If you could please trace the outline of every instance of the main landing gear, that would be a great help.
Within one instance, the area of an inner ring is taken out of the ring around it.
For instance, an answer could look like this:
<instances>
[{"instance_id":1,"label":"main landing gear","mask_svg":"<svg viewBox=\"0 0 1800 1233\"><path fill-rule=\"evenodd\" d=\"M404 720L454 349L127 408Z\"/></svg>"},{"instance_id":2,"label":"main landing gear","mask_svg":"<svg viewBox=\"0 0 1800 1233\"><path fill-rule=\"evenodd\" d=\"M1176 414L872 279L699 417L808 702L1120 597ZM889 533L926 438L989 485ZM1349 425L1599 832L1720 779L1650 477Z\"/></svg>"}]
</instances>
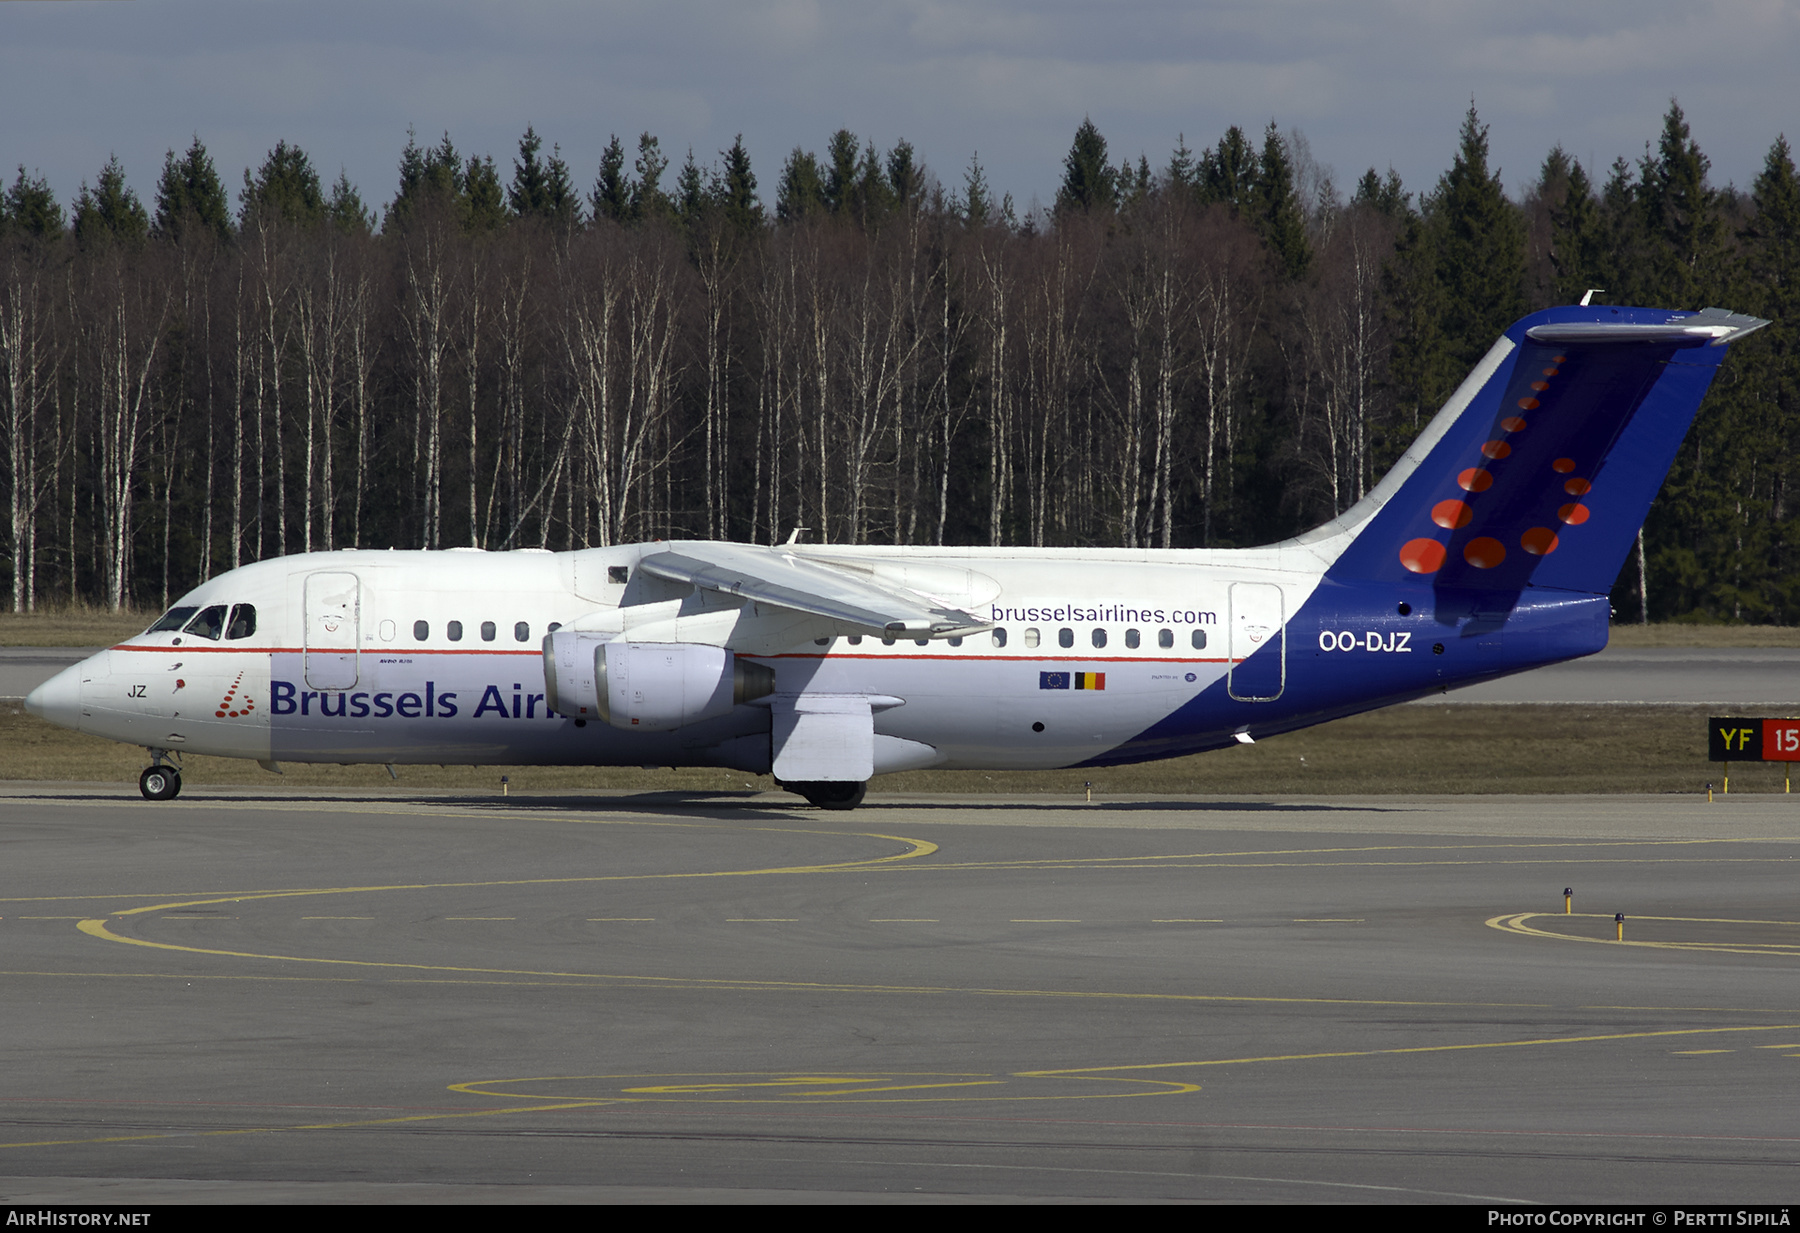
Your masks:
<instances>
[{"instance_id":1,"label":"main landing gear","mask_svg":"<svg viewBox=\"0 0 1800 1233\"><path fill-rule=\"evenodd\" d=\"M153 764L141 773L139 781L140 792L146 800L163 801L174 799L181 792L181 775L178 767L166 764L162 761L164 750L151 749Z\"/></svg>"},{"instance_id":2,"label":"main landing gear","mask_svg":"<svg viewBox=\"0 0 1800 1233\"><path fill-rule=\"evenodd\" d=\"M787 790L799 794L816 807L828 810L851 810L863 803L867 786L867 782L807 781L781 784Z\"/></svg>"}]
</instances>

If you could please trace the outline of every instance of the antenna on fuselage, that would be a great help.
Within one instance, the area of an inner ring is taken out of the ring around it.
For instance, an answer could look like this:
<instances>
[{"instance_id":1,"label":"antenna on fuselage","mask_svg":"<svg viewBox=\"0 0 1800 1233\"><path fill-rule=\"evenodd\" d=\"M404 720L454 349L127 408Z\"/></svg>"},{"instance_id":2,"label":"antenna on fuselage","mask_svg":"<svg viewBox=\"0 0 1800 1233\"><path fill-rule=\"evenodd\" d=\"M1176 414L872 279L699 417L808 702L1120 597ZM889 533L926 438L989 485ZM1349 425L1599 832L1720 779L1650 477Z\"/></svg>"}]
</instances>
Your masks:
<instances>
[{"instance_id":1,"label":"antenna on fuselage","mask_svg":"<svg viewBox=\"0 0 1800 1233\"><path fill-rule=\"evenodd\" d=\"M804 531L810 530L810 528L805 526L798 525L794 527L785 543L790 545L798 543L800 534Z\"/></svg>"},{"instance_id":2,"label":"antenna on fuselage","mask_svg":"<svg viewBox=\"0 0 1800 1233\"><path fill-rule=\"evenodd\" d=\"M1597 288L1586 290L1579 302L1579 306L1585 307L1590 306L1591 297L1595 294L1600 293L1605 293L1605 289Z\"/></svg>"}]
</instances>

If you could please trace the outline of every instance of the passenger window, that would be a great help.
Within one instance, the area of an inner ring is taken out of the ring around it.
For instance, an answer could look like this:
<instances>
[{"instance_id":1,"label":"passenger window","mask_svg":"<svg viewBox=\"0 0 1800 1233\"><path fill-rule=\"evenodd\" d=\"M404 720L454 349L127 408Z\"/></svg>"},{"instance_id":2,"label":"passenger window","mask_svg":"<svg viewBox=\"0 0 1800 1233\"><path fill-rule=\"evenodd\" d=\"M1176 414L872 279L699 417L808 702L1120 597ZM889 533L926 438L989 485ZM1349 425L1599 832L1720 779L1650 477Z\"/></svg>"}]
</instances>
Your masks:
<instances>
[{"instance_id":1,"label":"passenger window","mask_svg":"<svg viewBox=\"0 0 1800 1233\"><path fill-rule=\"evenodd\" d=\"M1074 631L1068 627L1059 628L1058 639L1059 646L1063 648L1072 648L1074 644Z\"/></svg>"},{"instance_id":2,"label":"passenger window","mask_svg":"<svg viewBox=\"0 0 1800 1233\"><path fill-rule=\"evenodd\" d=\"M172 608L150 627L146 632L150 633L180 630L197 611L195 606Z\"/></svg>"},{"instance_id":3,"label":"passenger window","mask_svg":"<svg viewBox=\"0 0 1800 1233\"><path fill-rule=\"evenodd\" d=\"M929 638L919 638L915 640L915 645L923 647L929 644Z\"/></svg>"},{"instance_id":4,"label":"passenger window","mask_svg":"<svg viewBox=\"0 0 1800 1233\"><path fill-rule=\"evenodd\" d=\"M960 647L963 643L963 638L960 636L954 636L947 640L952 647Z\"/></svg>"},{"instance_id":5,"label":"passenger window","mask_svg":"<svg viewBox=\"0 0 1800 1233\"><path fill-rule=\"evenodd\" d=\"M1092 631L1091 639L1093 647L1097 649L1103 648L1107 646L1108 639L1107 634L1104 628L1095 627Z\"/></svg>"},{"instance_id":6,"label":"passenger window","mask_svg":"<svg viewBox=\"0 0 1800 1233\"><path fill-rule=\"evenodd\" d=\"M1131 628L1126 631L1125 638L1125 644L1128 649L1138 649L1140 645L1140 633L1136 628Z\"/></svg>"},{"instance_id":7,"label":"passenger window","mask_svg":"<svg viewBox=\"0 0 1800 1233\"><path fill-rule=\"evenodd\" d=\"M828 646L831 640L825 637L814 639L816 645L823 647Z\"/></svg>"},{"instance_id":8,"label":"passenger window","mask_svg":"<svg viewBox=\"0 0 1800 1233\"><path fill-rule=\"evenodd\" d=\"M422 620L416 620L413 625L413 635L415 640L423 642L429 639L429 622Z\"/></svg>"},{"instance_id":9,"label":"passenger window","mask_svg":"<svg viewBox=\"0 0 1800 1233\"><path fill-rule=\"evenodd\" d=\"M629 581L629 567L616 565L608 567L608 579L610 584L623 585Z\"/></svg>"},{"instance_id":10,"label":"passenger window","mask_svg":"<svg viewBox=\"0 0 1800 1233\"><path fill-rule=\"evenodd\" d=\"M551 622L547 627L547 632L554 633L562 627L560 622Z\"/></svg>"},{"instance_id":11,"label":"passenger window","mask_svg":"<svg viewBox=\"0 0 1800 1233\"><path fill-rule=\"evenodd\" d=\"M1040 631L1034 627L1029 627L1024 632L1024 645L1028 648L1035 648L1039 646L1040 640Z\"/></svg>"},{"instance_id":12,"label":"passenger window","mask_svg":"<svg viewBox=\"0 0 1800 1233\"><path fill-rule=\"evenodd\" d=\"M1192 631L1191 642L1193 649L1200 650L1205 649L1207 645L1207 636L1205 631L1201 629L1196 629Z\"/></svg>"},{"instance_id":13,"label":"passenger window","mask_svg":"<svg viewBox=\"0 0 1800 1233\"><path fill-rule=\"evenodd\" d=\"M256 611L254 606L249 604L238 604L233 609L226 636L230 640L244 639L253 636L256 630Z\"/></svg>"},{"instance_id":14,"label":"passenger window","mask_svg":"<svg viewBox=\"0 0 1800 1233\"><path fill-rule=\"evenodd\" d=\"M484 642L493 642L497 634L497 628L495 623L491 621L484 621L480 627L481 637Z\"/></svg>"},{"instance_id":15,"label":"passenger window","mask_svg":"<svg viewBox=\"0 0 1800 1233\"><path fill-rule=\"evenodd\" d=\"M214 605L206 608L190 621L182 632L215 641L220 639L224 631L227 610L224 605Z\"/></svg>"},{"instance_id":16,"label":"passenger window","mask_svg":"<svg viewBox=\"0 0 1800 1233\"><path fill-rule=\"evenodd\" d=\"M1171 649L1174 645L1174 641L1173 630L1166 628L1162 628L1158 634L1158 647L1165 649Z\"/></svg>"},{"instance_id":17,"label":"passenger window","mask_svg":"<svg viewBox=\"0 0 1800 1233\"><path fill-rule=\"evenodd\" d=\"M861 645L863 639L863 635L850 635L847 639L848 643L853 646Z\"/></svg>"},{"instance_id":18,"label":"passenger window","mask_svg":"<svg viewBox=\"0 0 1800 1233\"><path fill-rule=\"evenodd\" d=\"M453 642L459 642L463 636L463 627L461 621L451 620L446 624L446 637Z\"/></svg>"},{"instance_id":19,"label":"passenger window","mask_svg":"<svg viewBox=\"0 0 1800 1233\"><path fill-rule=\"evenodd\" d=\"M992 645L997 648L1004 648L1007 644L1007 631L1003 628L997 627L991 631L991 637Z\"/></svg>"},{"instance_id":20,"label":"passenger window","mask_svg":"<svg viewBox=\"0 0 1800 1233\"><path fill-rule=\"evenodd\" d=\"M522 643L529 641L530 635L530 626L528 622L521 621L515 623L514 630L514 635L515 641Z\"/></svg>"},{"instance_id":21,"label":"passenger window","mask_svg":"<svg viewBox=\"0 0 1800 1233\"><path fill-rule=\"evenodd\" d=\"M884 636L881 640L883 646L891 646L895 645L895 639L891 636Z\"/></svg>"}]
</instances>

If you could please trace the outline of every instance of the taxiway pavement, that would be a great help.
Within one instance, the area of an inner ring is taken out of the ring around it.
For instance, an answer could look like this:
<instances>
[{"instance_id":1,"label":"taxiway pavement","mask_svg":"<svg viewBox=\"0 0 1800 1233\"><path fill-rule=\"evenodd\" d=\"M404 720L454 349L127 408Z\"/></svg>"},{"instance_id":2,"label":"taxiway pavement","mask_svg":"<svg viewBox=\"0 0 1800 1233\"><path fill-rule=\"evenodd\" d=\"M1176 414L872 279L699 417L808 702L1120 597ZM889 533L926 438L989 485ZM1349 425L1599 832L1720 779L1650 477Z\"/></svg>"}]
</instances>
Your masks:
<instances>
[{"instance_id":1,"label":"taxiway pavement","mask_svg":"<svg viewBox=\"0 0 1800 1233\"><path fill-rule=\"evenodd\" d=\"M1800 1167L1792 1094L1800 1069L1800 811L1781 797L1246 798L1083 802L882 796L852 814L818 812L780 794L491 797L195 789L173 804L147 804L128 789L10 784L0 790L0 1199L11 1203L325 1200L487 1202L664 1199L1786 1202Z\"/></svg>"}]
</instances>

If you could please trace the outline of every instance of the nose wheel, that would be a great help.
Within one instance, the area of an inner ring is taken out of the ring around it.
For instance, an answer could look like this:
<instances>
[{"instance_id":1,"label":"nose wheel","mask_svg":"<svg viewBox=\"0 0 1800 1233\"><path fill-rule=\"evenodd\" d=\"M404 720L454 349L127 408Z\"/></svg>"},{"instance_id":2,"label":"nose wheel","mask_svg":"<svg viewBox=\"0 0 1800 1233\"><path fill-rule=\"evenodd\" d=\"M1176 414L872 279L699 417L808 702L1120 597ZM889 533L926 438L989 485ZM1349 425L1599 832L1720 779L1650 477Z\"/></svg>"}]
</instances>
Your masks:
<instances>
[{"instance_id":1,"label":"nose wheel","mask_svg":"<svg viewBox=\"0 0 1800 1233\"><path fill-rule=\"evenodd\" d=\"M139 783L140 790L145 799L155 801L171 800L179 795L181 788L181 777L178 769L165 765L154 765L141 772Z\"/></svg>"}]
</instances>

